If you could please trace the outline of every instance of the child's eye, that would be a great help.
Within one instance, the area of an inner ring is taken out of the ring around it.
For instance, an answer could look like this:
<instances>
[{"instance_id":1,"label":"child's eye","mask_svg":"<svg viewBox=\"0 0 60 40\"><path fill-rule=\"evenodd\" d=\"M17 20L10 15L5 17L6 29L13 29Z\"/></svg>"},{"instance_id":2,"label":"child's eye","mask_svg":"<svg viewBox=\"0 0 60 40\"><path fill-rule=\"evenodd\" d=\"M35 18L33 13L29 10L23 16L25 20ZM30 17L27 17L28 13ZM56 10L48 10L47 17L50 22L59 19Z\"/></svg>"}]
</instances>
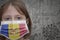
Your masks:
<instances>
[{"instance_id":1,"label":"child's eye","mask_svg":"<svg viewBox=\"0 0 60 40\"><path fill-rule=\"evenodd\" d=\"M7 19L7 21L11 19L9 18L5 18L6 21Z\"/></svg>"},{"instance_id":2,"label":"child's eye","mask_svg":"<svg viewBox=\"0 0 60 40\"><path fill-rule=\"evenodd\" d=\"M17 20L20 20L21 18L22 17L17 17Z\"/></svg>"}]
</instances>

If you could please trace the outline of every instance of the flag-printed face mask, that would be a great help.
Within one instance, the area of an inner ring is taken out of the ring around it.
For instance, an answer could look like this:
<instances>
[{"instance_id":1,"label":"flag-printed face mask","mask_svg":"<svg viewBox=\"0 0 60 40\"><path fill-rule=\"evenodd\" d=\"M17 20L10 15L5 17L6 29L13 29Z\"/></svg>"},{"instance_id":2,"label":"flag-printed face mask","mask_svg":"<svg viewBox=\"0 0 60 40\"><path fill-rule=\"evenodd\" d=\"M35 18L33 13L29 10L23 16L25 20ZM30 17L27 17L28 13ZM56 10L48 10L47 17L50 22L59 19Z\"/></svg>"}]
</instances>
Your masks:
<instances>
[{"instance_id":1,"label":"flag-printed face mask","mask_svg":"<svg viewBox=\"0 0 60 40\"><path fill-rule=\"evenodd\" d=\"M22 20L18 21L2 21L1 24L1 29L0 34L11 40L15 40L20 38L27 34L28 32L29 34L29 31L27 25L26 20Z\"/></svg>"}]
</instances>

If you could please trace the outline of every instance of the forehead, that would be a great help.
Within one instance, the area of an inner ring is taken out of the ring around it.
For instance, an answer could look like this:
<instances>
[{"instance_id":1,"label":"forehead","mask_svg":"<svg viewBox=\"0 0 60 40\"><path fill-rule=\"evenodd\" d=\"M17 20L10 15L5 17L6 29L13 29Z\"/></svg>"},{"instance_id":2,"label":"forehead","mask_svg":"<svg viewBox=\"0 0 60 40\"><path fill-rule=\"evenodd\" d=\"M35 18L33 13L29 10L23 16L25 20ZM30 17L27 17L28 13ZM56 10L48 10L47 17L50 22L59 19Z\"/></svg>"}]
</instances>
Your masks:
<instances>
[{"instance_id":1,"label":"forehead","mask_svg":"<svg viewBox=\"0 0 60 40\"><path fill-rule=\"evenodd\" d=\"M16 14L21 15L22 13L22 11L18 12L14 6L10 4L3 14L4 15L18 15Z\"/></svg>"}]
</instances>

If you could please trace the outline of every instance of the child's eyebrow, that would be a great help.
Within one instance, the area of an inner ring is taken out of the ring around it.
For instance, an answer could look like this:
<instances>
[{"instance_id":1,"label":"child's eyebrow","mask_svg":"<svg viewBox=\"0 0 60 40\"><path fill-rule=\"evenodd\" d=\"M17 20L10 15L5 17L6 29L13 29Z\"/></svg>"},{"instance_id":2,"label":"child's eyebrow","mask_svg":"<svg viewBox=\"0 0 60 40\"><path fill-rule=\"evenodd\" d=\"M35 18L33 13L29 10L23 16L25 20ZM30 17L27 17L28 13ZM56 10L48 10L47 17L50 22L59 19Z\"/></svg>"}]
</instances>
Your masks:
<instances>
[{"instance_id":1,"label":"child's eyebrow","mask_svg":"<svg viewBox=\"0 0 60 40\"><path fill-rule=\"evenodd\" d=\"M4 15L3 17L5 18L6 17L12 17L9 15Z\"/></svg>"},{"instance_id":2,"label":"child's eyebrow","mask_svg":"<svg viewBox=\"0 0 60 40\"><path fill-rule=\"evenodd\" d=\"M20 16L18 17L24 16L26 15L16 15L14 16Z\"/></svg>"},{"instance_id":3,"label":"child's eyebrow","mask_svg":"<svg viewBox=\"0 0 60 40\"><path fill-rule=\"evenodd\" d=\"M18 16L22 16L20 15L15 15Z\"/></svg>"}]
</instances>

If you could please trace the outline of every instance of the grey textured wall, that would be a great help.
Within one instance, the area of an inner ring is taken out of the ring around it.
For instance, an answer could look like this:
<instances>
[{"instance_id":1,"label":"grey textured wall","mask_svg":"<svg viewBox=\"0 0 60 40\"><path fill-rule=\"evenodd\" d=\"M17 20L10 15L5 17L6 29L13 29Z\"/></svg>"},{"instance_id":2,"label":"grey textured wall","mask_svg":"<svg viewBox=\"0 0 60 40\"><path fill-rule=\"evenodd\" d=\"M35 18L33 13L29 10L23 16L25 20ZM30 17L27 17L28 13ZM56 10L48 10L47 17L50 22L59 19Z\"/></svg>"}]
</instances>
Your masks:
<instances>
[{"instance_id":1,"label":"grey textured wall","mask_svg":"<svg viewBox=\"0 0 60 40\"><path fill-rule=\"evenodd\" d=\"M29 12L30 16L32 20L32 29L31 40L60 40L60 28L59 30L60 26L60 0L25 0L26 5Z\"/></svg>"},{"instance_id":2,"label":"grey textured wall","mask_svg":"<svg viewBox=\"0 0 60 40\"><path fill-rule=\"evenodd\" d=\"M60 40L60 28L59 30L60 26L60 0L24 0L24 1L26 4L27 9L30 15L32 22L32 32L30 40ZM3 5L1 3L0 1L0 5Z\"/></svg>"}]
</instances>

